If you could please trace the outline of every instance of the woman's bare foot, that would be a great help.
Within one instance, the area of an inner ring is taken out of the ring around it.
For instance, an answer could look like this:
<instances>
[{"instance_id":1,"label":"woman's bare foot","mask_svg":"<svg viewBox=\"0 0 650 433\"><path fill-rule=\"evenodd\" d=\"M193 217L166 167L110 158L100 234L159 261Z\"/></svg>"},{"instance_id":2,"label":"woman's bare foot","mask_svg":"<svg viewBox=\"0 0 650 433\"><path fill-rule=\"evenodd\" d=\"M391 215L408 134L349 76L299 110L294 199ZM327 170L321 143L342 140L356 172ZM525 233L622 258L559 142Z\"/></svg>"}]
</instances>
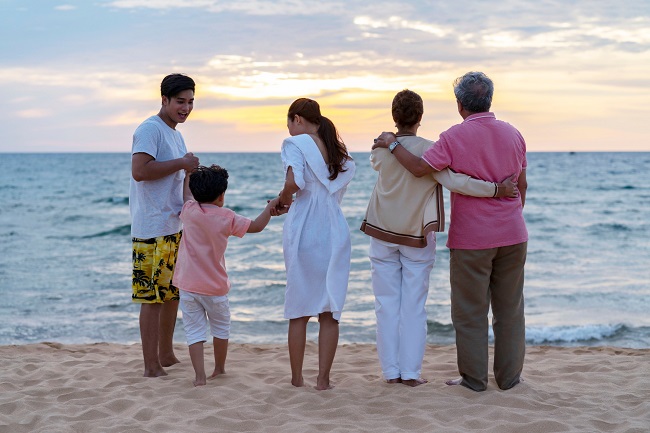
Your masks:
<instances>
[{"instance_id":1,"label":"woman's bare foot","mask_svg":"<svg viewBox=\"0 0 650 433\"><path fill-rule=\"evenodd\" d=\"M329 378L324 378L318 377L317 380L317 384L314 388L317 390L327 390L332 389L335 387L329 383Z\"/></svg>"},{"instance_id":2,"label":"woman's bare foot","mask_svg":"<svg viewBox=\"0 0 650 433\"><path fill-rule=\"evenodd\" d=\"M144 371L143 377L159 377L168 375L166 371L161 367L159 368L155 368L149 369Z\"/></svg>"},{"instance_id":3,"label":"woman's bare foot","mask_svg":"<svg viewBox=\"0 0 650 433\"><path fill-rule=\"evenodd\" d=\"M386 383L391 384L403 383L401 378L395 378L393 379L388 379L387 378Z\"/></svg>"},{"instance_id":4,"label":"woman's bare foot","mask_svg":"<svg viewBox=\"0 0 650 433\"><path fill-rule=\"evenodd\" d=\"M215 368L215 369L208 379L212 379L218 376L226 373L225 369L223 368Z\"/></svg>"},{"instance_id":5,"label":"woman's bare foot","mask_svg":"<svg viewBox=\"0 0 650 433\"><path fill-rule=\"evenodd\" d=\"M403 384L411 387L415 387L423 384L428 383L428 380L421 378L417 378L419 379L414 379L402 380Z\"/></svg>"},{"instance_id":6,"label":"woman's bare foot","mask_svg":"<svg viewBox=\"0 0 650 433\"><path fill-rule=\"evenodd\" d=\"M202 386L206 385L206 377L204 376L201 378L197 376L193 382L193 384L195 387Z\"/></svg>"},{"instance_id":7,"label":"woman's bare foot","mask_svg":"<svg viewBox=\"0 0 650 433\"><path fill-rule=\"evenodd\" d=\"M450 379L446 381L445 382L446 385L451 386L461 385L462 383L462 377L455 379Z\"/></svg>"}]
</instances>

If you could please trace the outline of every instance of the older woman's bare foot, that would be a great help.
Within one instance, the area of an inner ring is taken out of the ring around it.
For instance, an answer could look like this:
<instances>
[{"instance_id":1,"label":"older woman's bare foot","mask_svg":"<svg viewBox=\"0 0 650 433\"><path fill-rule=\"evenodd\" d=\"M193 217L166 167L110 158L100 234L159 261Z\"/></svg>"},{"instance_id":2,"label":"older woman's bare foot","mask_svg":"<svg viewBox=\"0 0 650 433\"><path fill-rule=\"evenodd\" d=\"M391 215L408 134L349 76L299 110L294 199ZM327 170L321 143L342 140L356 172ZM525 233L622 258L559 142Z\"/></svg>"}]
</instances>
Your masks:
<instances>
[{"instance_id":1,"label":"older woman's bare foot","mask_svg":"<svg viewBox=\"0 0 650 433\"><path fill-rule=\"evenodd\" d=\"M452 379L445 381L445 383L446 385L451 386L461 385L462 383L462 377L456 379Z\"/></svg>"},{"instance_id":2,"label":"older woman's bare foot","mask_svg":"<svg viewBox=\"0 0 650 433\"><path fill-rule=\"evenodd\" d=\"M403 383L401 378L395 378L393 379L388 379L387 378L386 383L391 384Z\"/></svg>"},{"instance_id":3,"label":"older woman's bare foot","mask_svg":"<svg viewBox=\"0 0 650 433\"><path fill-rule=\"evenodd\" d=\"M415 387L423 384L428 383L428 380L421 378L417 378L419 379L414 379L402 380L402 384L412 387Z\"/></svg>"}]
</instances>

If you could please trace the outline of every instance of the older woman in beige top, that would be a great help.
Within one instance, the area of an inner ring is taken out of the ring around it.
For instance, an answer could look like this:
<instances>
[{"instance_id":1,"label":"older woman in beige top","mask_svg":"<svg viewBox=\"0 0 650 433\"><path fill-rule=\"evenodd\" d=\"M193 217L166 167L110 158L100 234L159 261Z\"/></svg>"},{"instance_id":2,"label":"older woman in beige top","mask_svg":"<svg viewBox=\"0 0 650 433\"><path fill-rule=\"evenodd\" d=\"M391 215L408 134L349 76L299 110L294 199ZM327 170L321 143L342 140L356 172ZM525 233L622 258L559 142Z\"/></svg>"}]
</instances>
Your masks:
<instances>
[{"instance_id":1,"label":"older woman in beige top","mask_svg":"<svg viewBox=\"0 0 650 433\"><path fill-rule=\"evenodd\" d=\"M430 273L435 262L436 239L435 231L444 231L444 210L441 184L453 192L480 197L517 196L516 185L507 179L502 185L474 179L466 175L445 170L435 172L430 176L418 178L409 173L390 153L396 145L401 145L416 156L420 155L434 143L416 135L423 115L423 100L417 93L404 89L393 98L392 113L397 129L398 143L393 143L389 149L381 148L372 150L371 165L379 174L361 230L371 237L369 253L377 323L377 349L383 375L387 382L416 386L427 382L421 376L421 368L426 343L427 321L425 305L428 293Z\"/></svg>"}]
</instances>

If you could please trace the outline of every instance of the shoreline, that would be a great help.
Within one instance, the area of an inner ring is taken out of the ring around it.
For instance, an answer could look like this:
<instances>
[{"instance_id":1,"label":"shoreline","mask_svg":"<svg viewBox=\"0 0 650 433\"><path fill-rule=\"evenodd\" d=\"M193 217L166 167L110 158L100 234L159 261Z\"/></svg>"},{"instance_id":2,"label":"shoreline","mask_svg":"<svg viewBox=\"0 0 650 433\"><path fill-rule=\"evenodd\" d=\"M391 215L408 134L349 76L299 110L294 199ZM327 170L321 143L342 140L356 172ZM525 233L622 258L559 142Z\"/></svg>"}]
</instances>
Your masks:
<instances>
[{"instance_id":1,"label":"shoreline","mask_svg":"<svg viewBox=\"0 0 650 433\"><path fill-rule=\"evenodd\" d=\"M650 387L650 349L633 349L601 346L589 347L527 346L523 376L526 381L507 391L498 390L491 375L487 391L477 393L460 386L446 386L443 381L457 376L455 346L427 345L422 374L430 382L415 388L383 382L374 344L344 344L339 346L332 370L333 390L317 391L313 389L317 370L317 344L307 343L304 374L307 388L291 387L288 353L284 344L230 344L225 374L198 388L191 386L194 376L186 345L175 344L176 355L182 363L167 368L168 376L157 378L142 378L141 346L110 343L66 344L44 342L33 344L0 346L3 367L0 371L0 432L200 432L227 431L301 432L322 431L355 432L361 431L488 432L645 432L650 424L650 409L647 392ZM206 372L213 367L211 344L206 344Z\"/></svg>"}]
</instances>

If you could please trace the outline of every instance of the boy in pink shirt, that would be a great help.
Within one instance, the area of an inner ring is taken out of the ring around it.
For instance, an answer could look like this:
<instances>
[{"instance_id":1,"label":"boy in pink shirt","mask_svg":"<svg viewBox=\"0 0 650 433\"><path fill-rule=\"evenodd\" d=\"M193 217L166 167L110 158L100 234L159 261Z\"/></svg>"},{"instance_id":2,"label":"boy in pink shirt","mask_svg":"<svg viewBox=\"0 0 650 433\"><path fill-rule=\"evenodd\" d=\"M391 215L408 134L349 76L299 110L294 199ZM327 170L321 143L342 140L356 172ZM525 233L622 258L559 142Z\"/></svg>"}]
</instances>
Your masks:
<instances>
[{"instance_id":1,"label":"boy in pink shirt","mask_svg":"<svg viewBox=\"0 0 650 433\"><path fill-rule=\"evenodd\" d=\"M223 207L225 194L228 184L228 172L215 164L210 167L199 166L190 176L189 187L194 199L185 202L180 215L183 226L183 232L176 262L173 284L180 289L180 305L191 361L195 371L194 386L206 385L203 347L209 322L214 348L215 368L211 378L224 373L230 327L230 313L227 295L231 285L227 275L224 256L229 236L243 237L247 233L261 232L269 222L272 215L286 214L286 209L280 211L278 198L269 201L266 207L255 220L251 220Z\"/></svg>"}]
</instances>

